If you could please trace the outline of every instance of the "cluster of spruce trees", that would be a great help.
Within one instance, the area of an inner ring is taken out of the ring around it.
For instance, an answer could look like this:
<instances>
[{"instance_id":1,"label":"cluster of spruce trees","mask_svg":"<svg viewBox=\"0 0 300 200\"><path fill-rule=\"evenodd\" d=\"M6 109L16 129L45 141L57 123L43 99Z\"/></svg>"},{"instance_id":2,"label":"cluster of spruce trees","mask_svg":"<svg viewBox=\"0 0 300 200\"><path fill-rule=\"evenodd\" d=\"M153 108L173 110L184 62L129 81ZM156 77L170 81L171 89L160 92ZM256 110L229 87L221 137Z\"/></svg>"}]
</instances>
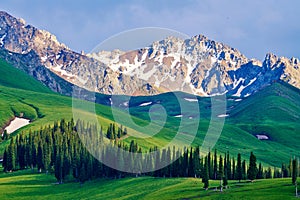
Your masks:
<instances>
[{"instance_id":1,"label":"cluster of spruce trees","mask_svg":"<svg viewBox=\"0 0 300 200\"><path fill-rule=\"evenodd\" d=\"M126 173L107 166L94 157L90 153L86 148L86 142L92 141L90 148L95 150L96 157L110 157L112 161L117 161L116 166L125 166L130 163L137 168L135 175L145 175L159 177L196 177L201 178L205 188L209 188L209 179L220 180L222 186L227 186L229 180L237 180L284 177L291 177L296 171L293 167L294 161L291 161L290 165L283 164L281 169L273 169L273 175L271 167L264 169L261 164L257 167L255 154L251 153L248 166L245 160L241 160L241 154L238 154L236 160L227 153L223 156L218 154L216 149L213 155L210 151L206 156L200 156L200 147L179 149L174 147L160 150L156 147L150 149L148 152L157 152L154 154L149 154L141 149L136 142L132 141L129 146L125 144L119 139L127 134L127 129L115 124L110 124L105 134L102 127L99 128L95 125L87 124L80 120L67 122L63 119L59 122L55 122L53 126L44 127L37 131L31 131L27 134L23 133L16 136L5 149L3 157L3 163L4 171L12 171L25 168L38 169L38 172L53 173L60 184L69 175L73 176L75 180L82 183L91 179L105 177L115 178L133 175L132 173ZM115 147L130 152L139 154L130 154L126 157L119 151L111 151ZM109 141L109 145L102 145L105 141ZM296 163L297 169L299 168L298 163ZM150 171L146 173L141 173L144 171ZM159 169L155 171L151 169Z\"/></svg>"}]
</instances>

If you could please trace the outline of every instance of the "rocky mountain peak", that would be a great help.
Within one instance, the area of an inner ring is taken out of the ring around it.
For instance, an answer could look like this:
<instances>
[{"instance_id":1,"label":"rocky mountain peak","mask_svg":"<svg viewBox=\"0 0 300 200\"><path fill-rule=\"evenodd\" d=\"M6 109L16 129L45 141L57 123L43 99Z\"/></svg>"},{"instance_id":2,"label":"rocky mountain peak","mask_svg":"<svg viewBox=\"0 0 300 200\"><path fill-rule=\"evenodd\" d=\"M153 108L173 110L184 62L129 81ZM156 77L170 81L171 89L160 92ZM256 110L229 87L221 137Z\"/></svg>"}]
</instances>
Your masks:
<instances>
[{"instance_id":1,"label":"rocky mountain peak","mask_svg":"<svg viewBox=\"0 0 300 200\"><path fill-rule=\"evenodd\" d=\"M295 58L288 59L284 57L280 57L268 52L263 62L255 59L249 59L236 49L222 43L210 39L202 35L197 35L187 39L183 39L171 36L159 41L155 41L147 47L135 50L127 51L116 50L112 51L102 51L84 55L73 51L57 40L55 36L46 31L38 29L30 25L26 25L24 20L15 18L2 10L0 14L0 50L10 51L15 54L6 54L6 60L15 60L8 59L9 55L17 60L24 60L31 64L31 74L38 73L35 67L42 65L66 81L87 89L93 91L109 94L144 95L149 95L172 91L181 91L202 96L218 95L227 93L239 97L245 97L276 81L283 80L296 87L300 88L300 79L299 60ZM39 73L39 80L46 82L51 79L42 78L43 74ZM51 76L48 72L46 76Z\"/></svg>"},{"instance_id":2,"label":"rocky mountain peak","mask_svg":"<svg viewBox=\"0 0 300 200\"><path fill-rule=\"evenodd\" d=\"M35 50L39 55L44 56L41 54L46 54L49 49L55 50L62 49L68 49L65 45L57 41L56 37L50 33L44 30L40 30L30 25L25 25L25 20L21 19L17 19L7 13L2 11L0 14L0 27L1 47L2 47L12 52L24 54L29 52L31 50Z\"/></svg>"}]
</instances>

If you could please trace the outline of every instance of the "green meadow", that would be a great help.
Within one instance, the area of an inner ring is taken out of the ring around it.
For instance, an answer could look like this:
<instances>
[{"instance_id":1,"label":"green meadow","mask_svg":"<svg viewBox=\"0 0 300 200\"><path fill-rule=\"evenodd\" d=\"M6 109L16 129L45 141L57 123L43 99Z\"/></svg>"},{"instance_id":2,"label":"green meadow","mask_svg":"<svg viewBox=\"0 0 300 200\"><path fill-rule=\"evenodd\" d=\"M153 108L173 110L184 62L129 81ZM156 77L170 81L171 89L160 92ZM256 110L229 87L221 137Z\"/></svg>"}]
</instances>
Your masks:
<instances>
[{"instance_id":1,"label":"green meadow","mask_svg":"<svg viewBox=\"0 0 300 200\"><path fill-rule=\"evenodd\" d=\"M270 200L293 199L297 199L294 194L295 188L291 183L291 179L268 179L258 180L252 183L247 181L242 182L230 181L228 188L221 192L216 188L220 185L218 181L210 181L210 189L206 191L202 188L203 184L200 179L190 178L162 178L144 177L116 179L101 179L89 181L82 185L71 181L63 184L56 184L56 180L53 175L49 175L34 173L32 174L31 170L25 170L12 173L0 173L0 195L1 199L58 199L148 199L150 200L155 199L215 199L217 200L222 199L266 199Z\"/></svg>"}]
</instances>

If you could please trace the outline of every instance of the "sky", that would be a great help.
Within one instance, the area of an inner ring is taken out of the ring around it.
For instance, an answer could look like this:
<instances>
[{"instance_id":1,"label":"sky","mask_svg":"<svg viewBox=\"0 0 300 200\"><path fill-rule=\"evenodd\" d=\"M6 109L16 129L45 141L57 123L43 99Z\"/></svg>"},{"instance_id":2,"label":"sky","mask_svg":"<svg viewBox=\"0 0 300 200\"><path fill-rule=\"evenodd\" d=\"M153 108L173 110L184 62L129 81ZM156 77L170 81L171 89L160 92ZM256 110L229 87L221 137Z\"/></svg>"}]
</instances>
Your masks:
<instances>
[{"instance_id":1,"label":"sky","mask_svg":"<svg viewBox=\"0 0 300 200\"><path fill-rule=\"evenodd\" d=\"M225 0L203 0L199 1L187 0L183 1L167 0L153 0L149 1L145 0L125 0L121 1L111 0L104 1L100 0L80 0L76 1L68 0L53 1L37 0L1 0L0 5L0 9L3 10L16 17L25 19L26 23L33 25L38 28L46 30L56 35L59 41L65 44L73 50L89 52L99 44L112 36L131 29L147 27L159 27L174 30L190 36L202 34L209 38L226 44L239 50L248 57L263 60L267 52L271 52L279 56L294 57L300 58L300 16L298 11L300 7L300 1L296 0Z\"/></svg>"}]
</instances>

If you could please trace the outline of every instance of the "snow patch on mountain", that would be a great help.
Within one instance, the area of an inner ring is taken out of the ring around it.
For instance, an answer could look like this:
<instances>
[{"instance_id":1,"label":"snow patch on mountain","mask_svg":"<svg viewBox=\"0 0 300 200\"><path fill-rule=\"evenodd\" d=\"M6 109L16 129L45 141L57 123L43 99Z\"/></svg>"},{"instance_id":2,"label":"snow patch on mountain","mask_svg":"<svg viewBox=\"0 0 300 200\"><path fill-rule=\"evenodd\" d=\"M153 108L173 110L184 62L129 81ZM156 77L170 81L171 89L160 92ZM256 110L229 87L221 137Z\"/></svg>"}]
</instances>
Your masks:
<instances>
[{"instance_id":1,"label":"snow patch on mountain","mask_svg":"<svg viewBox=\"0 0 300 200\"><path fill-rule=\"evenodd\" d=\"M0 46L3 46L4 42L4 40L7 34L5 34L1 36L0 39Z\"/></svg>"},{"instance_id":2,"label":"snow patch on mountain","mask_svg":"<svg viewBox=\"0 0 300 200\"><path fill-rule=\"evenodd\" d=\"M141 103L139 106L141 107L151 105L153 103L151 102L144 102L146 103Z\"/></svg>"},{"instance_id":3,"label":"snow patch on mountain","mask_svg":"<svg viewBox=\"0 0 300 200\"><path fill-rule=\"evenodd\" d=\"M180 114L181 115L176 115L173 117L178 118L182 118L184 116Z\"/></svg>"},{"instance_id":4,"label":"snow patch on mountain","mask_svg":"<svg viewBox=\"0 0 300 200\"><path fill-rule=\"evenodd\" d=\"M108 94L137 95L150 95L173 91L181 91L202 96L213 96L227 94L242 98L247 97L277 81L284 81L300 89L300 66L299 59L293 58L278 57L268 52L263 62L253 59L249 59L236 49L222 43L211 40L202 35L197 35L187 39L168 37L160 41L155 41L147 47L135 50L127 51L116 50L95 52L90 54L81 54L73 51L57 40L56 36L46 31L38 29L30 25L25 25L23 21L15 18L4 12L0 12L0 28L1 32L0 41L1 48L16 54L22 54L21 57L34 60L31 73L38 74L40 80L49 85L48 79L54 80L50 73L43 75L37 70L40 66L44 66L62 78L71 83L90 90ZM51 89L58 90L57 83L51 83Z\"/></svg>"},{"instance_id":5,"label":"snow patch on mountain","mask_svg":"<svg viewBox=\"0 0 300 200\"><path fill-rule=\"evenodd\" d=\"M228 117L230 115L228 114L221 114L216 117L223 118Z\"/></svg>"},{"instance_id":6,"label":"snow patch on mountain","mask_svg":"<svg viewBox=\"0 0 300 200\"><path fill-rule=\"evenodd\" d=\"M190 102L198 102L198 99L186 98L183 99Z\"/></svg>"}]
</instances>

